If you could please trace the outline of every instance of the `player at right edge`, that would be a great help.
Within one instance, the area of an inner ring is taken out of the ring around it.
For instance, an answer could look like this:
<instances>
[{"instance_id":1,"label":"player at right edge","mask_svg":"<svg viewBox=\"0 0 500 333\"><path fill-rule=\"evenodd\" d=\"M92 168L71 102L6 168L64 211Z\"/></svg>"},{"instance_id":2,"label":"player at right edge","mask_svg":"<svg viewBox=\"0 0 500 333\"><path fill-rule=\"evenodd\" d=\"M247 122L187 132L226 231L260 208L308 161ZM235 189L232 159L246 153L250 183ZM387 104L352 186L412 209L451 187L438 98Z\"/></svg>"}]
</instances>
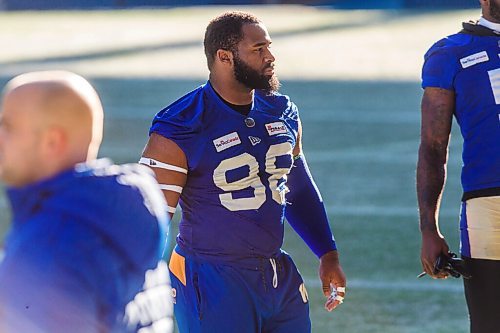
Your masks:
<instances>
[{"instance_id":1,"label":"player at right edge","mask_svg":"<svg viewBox=\"0 0 500 333\"><path fill-rule=\"evenodd\" d=\"M417 169L417 189L420 214L420 226L422 237L421 261L425 272L435 278L445 278L446 274L434 271L434 265L438 256L448 254L449 248L438 226L439 205L445 182L449 139L453 115L457 121L463 137L462 168L462 179L463 192L460 219L461 241L461 254L471 279L464 279L465 292L470 318L471 333L492 333L500 330L500 201L500 0L481 0L482 16L478 22L463 23L463 30L436 42L426 54L422 74L424 93L422 101L422 117L421 140Z\"/></svg>"}]
</instances>

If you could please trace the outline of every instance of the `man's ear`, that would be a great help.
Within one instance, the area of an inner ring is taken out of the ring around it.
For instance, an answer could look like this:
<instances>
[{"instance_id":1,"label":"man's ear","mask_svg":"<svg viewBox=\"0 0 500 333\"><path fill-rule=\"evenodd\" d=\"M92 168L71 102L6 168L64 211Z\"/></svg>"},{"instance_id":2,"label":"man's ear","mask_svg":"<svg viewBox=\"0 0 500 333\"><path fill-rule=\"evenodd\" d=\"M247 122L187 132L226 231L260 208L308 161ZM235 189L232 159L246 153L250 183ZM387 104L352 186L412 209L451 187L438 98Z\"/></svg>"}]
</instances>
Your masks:
<instances>
[{"instance_id":1,"label":"man's ear","mask_svg":"<svg viewBox=\"0 0 500 333\"><path fill-rule=\"evenodd\" d=\"M60 156L63 155L67 148L68 144L68 139L67 134L62 127L53 126L45 130L43 134L42 141L41 149L43 154L48 157Z\"/></svg>"},{"instance_id":2,"label":"man's ear","mask_svg":"<svg viewBox=\"0 0 500 333\"><path fill-rule=\"evenodd\" d=\"M233 63L233 54L232 52L227 50L219 49L216 54L216 60L222 64L227 65L232 65Z\"/></svg>"}]
</instances>

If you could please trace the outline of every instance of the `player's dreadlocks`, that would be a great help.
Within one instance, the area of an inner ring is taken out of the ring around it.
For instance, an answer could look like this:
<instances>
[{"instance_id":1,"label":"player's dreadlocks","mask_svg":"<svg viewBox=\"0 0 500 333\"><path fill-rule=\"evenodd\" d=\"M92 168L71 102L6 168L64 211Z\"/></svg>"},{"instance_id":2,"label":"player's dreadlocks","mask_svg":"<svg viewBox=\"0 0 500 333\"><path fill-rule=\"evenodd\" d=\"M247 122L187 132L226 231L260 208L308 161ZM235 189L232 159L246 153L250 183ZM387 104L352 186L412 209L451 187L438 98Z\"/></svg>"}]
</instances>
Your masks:
<instances>
[{"instance_id":1,"label":"player's dreadlocks","mask_svg":"<svg viewBox=\"0 0 500 333\"><path fill-rule=\"evenodd\" d=\"M211 69L217 50L221 49L234 52L236 51L236 45L243 39L242 26L245 24L255 24L260 23L259 19L253 15L245 12L231 11L233 12L226 12L215 18L210 22L206 29L204 40L204 47L208 68Z\"/></svg>"}]
</instances>

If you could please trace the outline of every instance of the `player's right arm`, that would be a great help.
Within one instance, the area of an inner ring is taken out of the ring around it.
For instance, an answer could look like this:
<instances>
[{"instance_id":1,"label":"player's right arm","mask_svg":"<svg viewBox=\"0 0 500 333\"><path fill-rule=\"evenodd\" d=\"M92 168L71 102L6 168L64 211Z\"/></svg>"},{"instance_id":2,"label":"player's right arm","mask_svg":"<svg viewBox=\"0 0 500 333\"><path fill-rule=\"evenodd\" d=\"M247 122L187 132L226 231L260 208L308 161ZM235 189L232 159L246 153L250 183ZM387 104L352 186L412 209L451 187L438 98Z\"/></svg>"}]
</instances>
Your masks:
<instances>
[{"instance_id":1,"label":"player's right arm","mask_svg":"<svg viewBox=\"0 0 500 333\"><path fill-rule=\"evenodd\" d=\"M161 188L167 202L170 219L173 215L181 193L187 179L187 169L188 169L186 156L179 146L174 142L156 133L152 133L144 150L140 163L151 167L155 173L158 182Z\"/></svg>"},{"instance_id":2,"label":"player's right arm","mask_svg":"<svg viewBox=\"0 0 500 333\"><path fill-rule=\"evenodd\" d=\"M432 87L426 87L424 93L421 106L421 141L418 155L417 172L417 191L420 219L420 228L422 237L421 260L424 271L431 276L444 279L445 275L433 275L434 262L440 254L448 252L448 246L439 229L438 219L440 202L444 187L446 176L446 167L448 155L448 147L452 123L452 119L455 106L455 93L451 90Z\"/></svg>"}]
</instances>

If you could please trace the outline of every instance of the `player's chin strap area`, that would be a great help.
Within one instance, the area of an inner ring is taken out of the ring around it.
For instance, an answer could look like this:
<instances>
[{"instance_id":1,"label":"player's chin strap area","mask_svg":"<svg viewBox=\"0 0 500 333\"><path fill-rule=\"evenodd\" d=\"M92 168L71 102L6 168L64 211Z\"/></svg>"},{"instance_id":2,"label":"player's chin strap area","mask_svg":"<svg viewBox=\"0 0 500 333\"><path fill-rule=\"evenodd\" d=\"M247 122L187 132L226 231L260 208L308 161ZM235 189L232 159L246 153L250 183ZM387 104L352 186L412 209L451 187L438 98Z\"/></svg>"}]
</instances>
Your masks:
<instances>
[{"instance_id":1,"label":"player's chin strap area","mask_svg":"<svg viewBox=\"0 0 500 333\"><path fill-rule=\"evenodd\" d=\"M276 289L278 285L278 281L277 270L276 260L274 258L270 258L269 260L273 269L273 282L272 280L273 288L275 288Z\"/></svg>"}]
</instances>

